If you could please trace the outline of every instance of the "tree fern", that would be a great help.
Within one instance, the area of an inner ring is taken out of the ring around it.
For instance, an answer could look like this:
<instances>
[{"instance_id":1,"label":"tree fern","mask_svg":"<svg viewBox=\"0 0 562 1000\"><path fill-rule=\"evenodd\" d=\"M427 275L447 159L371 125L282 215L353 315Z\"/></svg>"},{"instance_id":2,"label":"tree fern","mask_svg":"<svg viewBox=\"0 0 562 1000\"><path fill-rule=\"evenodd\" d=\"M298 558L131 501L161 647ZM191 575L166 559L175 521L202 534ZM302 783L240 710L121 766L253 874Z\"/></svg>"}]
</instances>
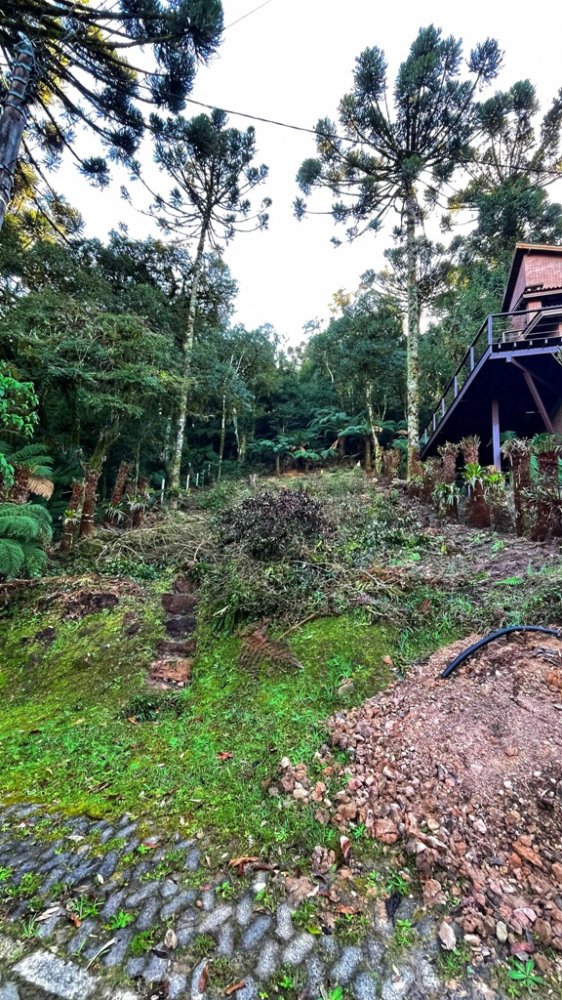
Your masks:
<instances>
[{"instance_id":1,"label":"tree fern","mask_svg":"<svg viewBox=\"0 0 562 1000\"><path fill-rule=\"evenodd\" d=\"M44 568L46 561L45 547L52 540L52 528L50 515L45 508L35 504L0 503L0 576L10 578L24 573L30 576L39 575Z\"/></svg>"}]
</instances>

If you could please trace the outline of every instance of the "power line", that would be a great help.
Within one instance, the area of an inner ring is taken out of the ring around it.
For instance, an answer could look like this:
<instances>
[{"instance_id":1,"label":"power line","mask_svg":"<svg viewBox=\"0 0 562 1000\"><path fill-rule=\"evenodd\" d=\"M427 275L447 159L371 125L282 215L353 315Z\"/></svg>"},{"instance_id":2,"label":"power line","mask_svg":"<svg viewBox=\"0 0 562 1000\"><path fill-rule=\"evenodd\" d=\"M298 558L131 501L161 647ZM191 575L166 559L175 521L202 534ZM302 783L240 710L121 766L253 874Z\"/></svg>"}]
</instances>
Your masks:
<instances>
[{"instance_id":1,"label":"power line","mask_svg":"<svg viewBox=\"0 0 562 1000\"><path fill-rule=\"evenodd\" d=\"M218 110L230 116L239 117L299 132L310 134L318 138L334 139L355 146L359 144L359 140L333 133L325 133L306 127L298 125L221 107L186 97L186 102L211 110ZM562 179L562 163L560 169L527 166L519 168L521 172L545 174ZM512 165L507 163L499 162L490 163L485 160L473 158L460 161L463 165L479 164L486 166L496 166L502 168L511 169Z\"/></svg>"},{"instance_id":2,"label":"power line","mask_svg":"<svg viewBox=\"0 0 562 1000\"><path fill-rule=\"evenodd\" d=\"M263 8L273 1L271 0L265 0L265 2L254 8L227 25L226 25L224 29L225 31L229 29Z\"/></svg>"}]
</instances>

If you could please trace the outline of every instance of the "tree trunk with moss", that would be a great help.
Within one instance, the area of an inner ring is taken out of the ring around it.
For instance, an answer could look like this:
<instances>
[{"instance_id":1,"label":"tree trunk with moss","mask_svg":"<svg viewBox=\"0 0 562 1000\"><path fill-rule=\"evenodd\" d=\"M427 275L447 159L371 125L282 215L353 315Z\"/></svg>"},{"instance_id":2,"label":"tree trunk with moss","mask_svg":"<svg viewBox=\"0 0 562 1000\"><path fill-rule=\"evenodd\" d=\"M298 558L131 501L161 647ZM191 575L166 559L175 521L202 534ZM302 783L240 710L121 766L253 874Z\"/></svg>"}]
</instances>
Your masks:
<instances>
[{"instance_id":1,"label":"tree trunk with moss","mask_svg":"<svg viewBox=\"0 0 562 1000\"><path fill-rule=\"evenodd\" d=\"M120 503L123 497L126 483L131 469L130 464L124 461L122 461L119 468L116 479L111 499L111 505L116 506Z\"/></svg>"},{"instance_id":2,"label":"tree trunk with moss","mask_svg":"<svg viewBox=\"0 0 562 1000\"><path fill-rule=\"evenodd\" d=\"M74 542L77 526L79 522L79 512L82 502L84 494L84 481L73 480L71 490L71 495L67 509L64 518L62 535L60 545L60 552L67 553L71 550Z\"/></svg>"},{"instance_id":3,"label":"tree trunk with moss","mask_svg":"<svg viewBox=\"0 0 562 1000\"><path fill-rule=\"evenodd\" d=\"M28 110L27 97L34 66L34 49L29 39L23 36L15 49L15 59L10 84L3 103L3 109L0 119L0 230L9 206L15 173L23 136L28 121Z\"/></svg>"},{"instance_id":4,"label":"tree trunk with moss","mask_svg":"<svg viewBox=\"0 0 562 1000\"><path fill-rule=\"evenodd\" d=\"M191 365L193 350L195 327L195 322L199 288L203 269L203 258L208 225L206 220L201 230L194 263L188 303L188 312L185 336L182 344L183 360L182 385L180 395L175 445L169 472L169 480L168 485L172 494L177 493L180 487L181 464L185 438L185 434L191 378Z\"/></svg>"},{"instance_id":5,"label":"tree trunk with moss","mask_svg":"<svg viewBox=\"0 0 562 1000\"><path fill-rule=\"evenodd\" d=\"M417 207L414 192L410 191L405 201L407 272L407 376L406 380L407 398L408 451L407 475L408 479L420 475L419 446L419 330L420 323L417 281L416 222Z\"/></svg>"}]
</instances>

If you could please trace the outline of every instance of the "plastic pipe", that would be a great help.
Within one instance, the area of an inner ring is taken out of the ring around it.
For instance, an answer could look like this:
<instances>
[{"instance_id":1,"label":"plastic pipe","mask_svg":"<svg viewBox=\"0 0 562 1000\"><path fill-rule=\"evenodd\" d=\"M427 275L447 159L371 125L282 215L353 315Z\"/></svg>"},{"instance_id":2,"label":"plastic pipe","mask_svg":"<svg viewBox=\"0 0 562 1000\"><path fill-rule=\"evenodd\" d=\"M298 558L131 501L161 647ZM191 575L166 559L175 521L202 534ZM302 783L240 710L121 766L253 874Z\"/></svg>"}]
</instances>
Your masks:
<instances>
[{"instance_id":1,"label":"plastic pipe","mask_svg":"<svg viewBox=\"0 0 562 1000\"><path fill-rule=\"evenodd\" d=\"M459 665L476 651L494 640L508 634L519 631L524 632L536 632L557 636L555 637L562 638L562 631L541 626L527 625L514 625L499 630L489 634L470 646L455 657L442 672L440 678L447 678Z\"/></svg>"}]
</instances>

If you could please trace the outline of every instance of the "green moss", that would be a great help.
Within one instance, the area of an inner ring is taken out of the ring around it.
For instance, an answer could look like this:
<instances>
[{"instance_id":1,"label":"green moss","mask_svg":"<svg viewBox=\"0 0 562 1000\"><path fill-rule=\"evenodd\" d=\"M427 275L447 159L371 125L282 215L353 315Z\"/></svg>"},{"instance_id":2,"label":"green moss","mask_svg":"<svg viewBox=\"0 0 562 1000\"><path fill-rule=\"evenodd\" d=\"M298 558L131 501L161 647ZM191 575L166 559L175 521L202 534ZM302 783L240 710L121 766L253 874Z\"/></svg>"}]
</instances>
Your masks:
<instances>
[{"instance_id":1,"label":"green moss","mask_svg":"<svg viewBox=\"0 0 562 1000\"><path fill-rule=\"evenodd\" d=\"M133 724L123 710L146 692L146 676L162 626L160 594L148 585L144 602L122 597L118 608L73 620L61 620L53 605L42 615L24 612L4 620L0 642L0 688L5 699L0 724L0 791L6 798L47 801L61 812L113 817L129 811L176 827L180 816L187 832L204 828L211 850L245 848L253 837L252 853L274 851L276 858L293 851L304 854L316 844L327 843L333 834L314 819L314 809L267 795L267 785L277 774L282 755L306 762L314 773L314 753L325 739L325 719L338 708L359 702L385 684L389 675L381 660L392 648L392 634L369 624L363 612L312 622L295 631L288 640L303 669L287 668L248 673L238 664L239 638L212 641L202 630L192 686L174 695L174 711L156 712L154 720ZM133 608L141 627L131 637L122 618ZM33 638L51 624L57 632L50 647ZM234 756L224 761L219 755L226 750Z\"/></svg>"}]
</instances>

